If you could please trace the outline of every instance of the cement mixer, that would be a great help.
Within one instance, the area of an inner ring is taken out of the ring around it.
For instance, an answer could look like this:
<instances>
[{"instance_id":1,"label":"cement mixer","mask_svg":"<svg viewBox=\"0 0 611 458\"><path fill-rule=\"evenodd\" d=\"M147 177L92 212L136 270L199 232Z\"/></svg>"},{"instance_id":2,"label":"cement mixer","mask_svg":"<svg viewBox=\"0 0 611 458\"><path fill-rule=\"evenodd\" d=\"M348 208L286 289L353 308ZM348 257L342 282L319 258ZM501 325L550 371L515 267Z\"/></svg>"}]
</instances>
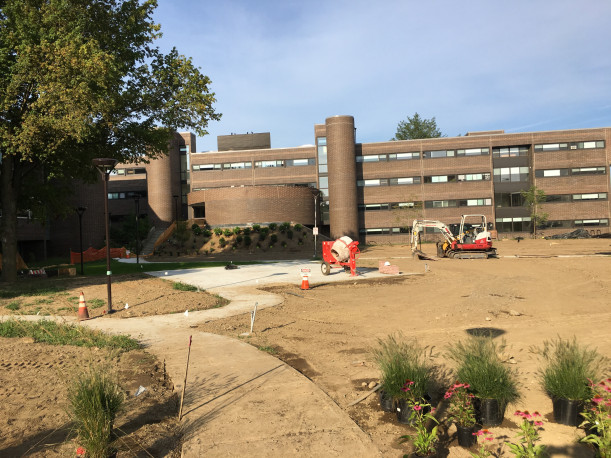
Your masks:
<instances>
[{"instance_id":1,"label":"cement mixer","mask_svg":"<svg viewBox=\"0 0 611 458\"><path fill-rule=\"evenodd\" d=\"M334 241L326 241L322 242L322 249L323 261L321 264L321 273L326 276L330 273L331 268L344 268L345 272L350 272L351 276L356 276L356 260L360 252L358 247L359 241L353 241L350 237L344 236Z\"/></svg>"}]
</instances>

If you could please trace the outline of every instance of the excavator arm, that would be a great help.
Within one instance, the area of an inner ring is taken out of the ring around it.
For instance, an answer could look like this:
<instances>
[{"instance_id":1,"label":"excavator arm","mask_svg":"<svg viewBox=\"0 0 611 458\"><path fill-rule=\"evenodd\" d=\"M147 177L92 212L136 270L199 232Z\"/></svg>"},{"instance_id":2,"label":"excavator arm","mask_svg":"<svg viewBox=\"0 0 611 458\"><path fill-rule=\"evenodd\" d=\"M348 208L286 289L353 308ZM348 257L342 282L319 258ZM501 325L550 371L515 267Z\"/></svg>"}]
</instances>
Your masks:
<instances>
[{"instance_id":1,"label":"excavator arm","mask_svg":"<svg viewBox=\"0 0 611 458\"><path fill-rule=\"evenodd\" d=\"M435 220L414 220L412 228L411 241L412 252L416 253L419 252L418 245L420 241L420 233L426 228L435 228L439 230L445 239L447 243L451 245L456 239L450 230L443 222Z\"/></svg>"}]
</instances>

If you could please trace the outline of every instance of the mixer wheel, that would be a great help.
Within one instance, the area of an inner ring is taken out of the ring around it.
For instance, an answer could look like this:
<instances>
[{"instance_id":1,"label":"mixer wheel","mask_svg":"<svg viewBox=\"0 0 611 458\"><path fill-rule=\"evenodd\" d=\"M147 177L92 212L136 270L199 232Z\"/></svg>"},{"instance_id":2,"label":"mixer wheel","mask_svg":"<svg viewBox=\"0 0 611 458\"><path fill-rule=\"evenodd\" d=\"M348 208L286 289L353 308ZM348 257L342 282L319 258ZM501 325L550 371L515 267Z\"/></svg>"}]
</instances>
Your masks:
<instances>
[{"instance_id":1,"label":"mixer wheel","mask_svg":"<svg viewBox=\"0 0 611 458\"><path fill-rule=\"evenodd\" d=\"M321 263L321 271L324 276L329 275L331 268L329 263L325 262Z\"/></svg>"}]
</instances>

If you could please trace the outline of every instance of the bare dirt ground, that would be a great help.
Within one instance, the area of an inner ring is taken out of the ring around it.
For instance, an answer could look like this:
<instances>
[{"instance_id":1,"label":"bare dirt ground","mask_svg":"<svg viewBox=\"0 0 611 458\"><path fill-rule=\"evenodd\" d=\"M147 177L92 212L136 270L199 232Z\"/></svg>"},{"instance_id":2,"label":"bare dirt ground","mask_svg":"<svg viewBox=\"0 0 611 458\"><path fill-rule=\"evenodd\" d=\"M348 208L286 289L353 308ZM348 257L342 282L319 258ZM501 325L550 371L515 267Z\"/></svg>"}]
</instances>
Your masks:
<instances>
[{"instance_id":1,"label":"bare dirt ground","mask_svg":"<svg viewBox=\"0 0 611 458\"><path fill-rule=\"evenodd\" d=\"M297 285L279 285L267 289L283 295L284 304L258 312L254 334L247 339L250 343L273 353L302 372L329 394L370 436L385 456L401 456L410 449L408 445L398 443L398 438L409 431L391 415L381 411L375 394L350 408L349 404L368 391L362 384L378 380L379 374L371 358L370 350L378 339L399 331L428 347L432 362L445 372L452 368L444 356L449 344L465 338L469 329L492 328L507 342L506 356L519 373L522 400L509 408L503 426L492 430L496 437L495 448L502 456L508 453L502 441L515 438L518 428L512 414L515 409L537 410L550 419L551 402L541 389L537 376L540 360L532 347L559 336L566 338L576 336L581 343L595 347L604 355L611 356L609 333L611 326L611 259L607 257L555 257L611 252L609 240L561 241L525 240L520 243L514 241L498 242L500 259L419 261L411 258L408 247L373 247L364 252L357 265L375 267L380 259L398 265L403 272L414 272L420 274L401 279L391 278L386 281L353 282L312 285L310 291L301 291ZM546 421L542 437L552 456L594 456L589 449L574 442L584 431ZM249 328L250 316L244 315L204 324L204 330L236 337ZM456 446L451 428L442 439L443 446L450 449L450 456L469 456ZM434 254L434 245L424 245L424 251ZM453 381L449 373L446 382Z\"/></svg>"},{"instance_id":2,"label":"bare dirt ground","mask_svg":"<svg viewBox=\"0 0 611 458\"><path fill-rule=\"evenodd\" d=\"M266 287L284 298L283 305L258 311L254 334L245 340L278 356L315 382L369 434L384 456L401 456L411 448L398 442L399 436L410 431L390 414L381 412L375 394L350 408L349 404L368 391L362 384L378 380L379 374L371 359L370 348L382 337L400 331L429 348L431 360L452 380L444 353L450 343L467 337L469 328L493 328L508 344L506 355L518 372L522 399L508 410L503 426L492 430L501 456L508 453L503 441L512 440L518 431L513 409L537 410L549 418L552 404L541 389L536 375L541 362L533 348L552 338L576 336L581 343L597 347L602 354L611 357L611 258L599 254L611 254L611 241L603 239L589 240L546 240L498 241L500 259L419 261L412 259L409 247L381 246L364 249L357 266L377 268L379 260L387 260L411 276L380 281L355 282L312 284L310 290L302 292L297 284ZM103 351L89 351L74 347L52 347L22 339L0 339L0 452L0 456L72 456L74 444L60 445L66 435L65 393L66 379L79 367L106 357ZM169 379L164 381L163 364L141 351L124 354L117 365L122 385L129 395L129 411L116 424L128 434L119 456L149 456L137 449L142 445L155 457L178 453L175 424L176 402ZM203 292L174 291L170 282L138 275L121 278L113 277L113 308L120 310L113 318L180 312L219 306L218 298ZM17 313L46 313L75 315L75 299L83 290L87 301L106 298L106 280L72 279L66 292L50 296L3 299L0 304L3 315L11 312L6 306L19 300ZM552 456L583 457L594 456L589 449L574 442L584 431L546 421L542 437ZM199 325L200 330L236 337L250 328L250 313ZM441 439L449 457L469 456L455 445L452 428ZM145 394L135 398L132 393L141 385L147 387ZM106 304L88 310L91 316L101 314ZM433 254L436 247L425 244L422 249ZM60 444L43 448L43 443Z\"/></svg>"}]
</instances>

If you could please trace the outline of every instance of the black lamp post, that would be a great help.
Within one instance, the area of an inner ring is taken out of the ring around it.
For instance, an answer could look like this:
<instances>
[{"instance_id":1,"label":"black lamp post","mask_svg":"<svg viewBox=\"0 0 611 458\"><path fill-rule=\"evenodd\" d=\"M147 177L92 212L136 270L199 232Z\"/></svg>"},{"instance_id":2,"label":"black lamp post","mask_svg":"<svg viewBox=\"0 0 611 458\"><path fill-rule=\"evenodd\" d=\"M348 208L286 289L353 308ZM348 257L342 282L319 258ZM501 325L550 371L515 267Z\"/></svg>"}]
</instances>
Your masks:
<instances>
[{"instance_id":1,"label":"black lamp post","mask_svg":"<svg viewBox=\"0 0 611 458\"><path fill-rule=\"evenodd\" d=\"M173 195L174 200L175 212L175 220L177 223L179 219L178 217L179 213L178 212L178 200L179 196L177 195Z\"/></svg>"},{"instance_id":2,"label":"black lamp post","mask_svg":"<svg viewBox=\"0 0 611 458\"><path fill-rule=\"evenodd\" d=\"M135 194L134 198L136 211L136 245L137 263L139 266L139 253L140 249L139 232L139 202L140 196Z\"/></svg>"},{"instance_id":3,"label":"black lamp post","mask_svg":"<svg viewBox=\"0 0 611 458\"><path fill-rule=\"evenodd\" d=\"M110 249L109 226L108 195L108 188L107 184L109 180L109 176L118 161L111 158L96 158L92 160L95 167L99 170L102 175L103 179L104 201L105 221L106 247L107 271L106 273L107 277L107 291L108 295L107 312L109 314L113 312L112 307L111 282L111 276L112 274L110 264Z\"/></svg>"},{"instance_id":4,"label":"black lamp post","mask_svg":"<svg viewBox=\"0 0 611 458\"><path fill-rule=\"evenodd\" d=\"M80 271L81 275L84 275L83 253L82 234L82 217L87 208L87 207L80 206L75 209L79 218L79 237L80 245L79 243L80 251Z\"/></svg>"}]
</instances>

